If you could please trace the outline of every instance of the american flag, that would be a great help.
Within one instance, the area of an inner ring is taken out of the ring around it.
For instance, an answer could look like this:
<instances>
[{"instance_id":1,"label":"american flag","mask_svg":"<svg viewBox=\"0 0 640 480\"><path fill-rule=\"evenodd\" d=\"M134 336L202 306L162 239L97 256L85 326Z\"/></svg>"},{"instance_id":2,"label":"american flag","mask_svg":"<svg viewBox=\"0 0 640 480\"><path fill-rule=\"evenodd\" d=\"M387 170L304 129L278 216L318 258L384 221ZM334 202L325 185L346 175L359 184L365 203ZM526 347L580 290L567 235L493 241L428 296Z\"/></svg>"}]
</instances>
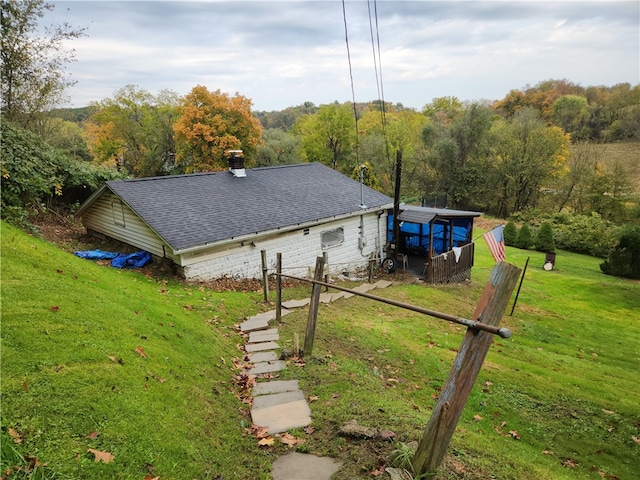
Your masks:
<instances>
[{"instance_id":1,"label":"american flag","mask_svg":"<svg viewBox=\"0 0 640 480\"><path fill-rule=\"evenodd\" d=\"M503 226L499 224L499 226L484 234L484 238L495 261L497 262L505 260L506 257L503 233Z\"/></svg>"}]
</instances>

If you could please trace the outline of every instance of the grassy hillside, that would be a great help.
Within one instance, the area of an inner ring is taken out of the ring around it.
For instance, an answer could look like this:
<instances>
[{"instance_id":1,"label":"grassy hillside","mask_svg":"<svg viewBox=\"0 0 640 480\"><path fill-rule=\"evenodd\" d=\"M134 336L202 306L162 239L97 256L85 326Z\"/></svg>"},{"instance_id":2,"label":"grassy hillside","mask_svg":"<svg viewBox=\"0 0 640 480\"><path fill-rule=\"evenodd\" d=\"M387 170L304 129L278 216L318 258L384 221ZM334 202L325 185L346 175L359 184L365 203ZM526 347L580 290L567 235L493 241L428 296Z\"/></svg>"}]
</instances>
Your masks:
<instances>
[{"instance_id":1,"label":"grassy hillside","mask_svg":"<svg viewBox=\"0 0 640 480\"><path fill-rule=\"evenodd\" d=\"M514 315L505 317L502 322L514 332L511 339L496 338L453 438L449 454L439 478L508 479L518 480L608 478L637 479L640 465L640 403L638 379L640 368L640 283L608 277L599 272L599 259L559 251L556 271L543 271L544 254L507 248L507 260L522 267L528 255L532 258ZM307 359L306 366L285 374L300 378L304 391L318 399L311 405L317 427L307 447L343 459L347 464L336 479L364 478L379 468L389 450L404 450L403 445L420 438L463 337L464 328L358 297L321 307L314 347L314 359ZM421 306L470 318L494 263L484 243L479 239L472 284L431 287L417 285L381 290L374 293ZM395 431L398 442L393 446L336 439L339 426L353 418L363 425ZM287 325L281 326L281 338L292 339L295 331L304 339L305 311L286 316Z\"/></svg>"},{"instance_id":2,"label":"grassy hillside","mask_svg":"<svg viewBox=\"0 0 640 480\"><path fill-rule=\"evenodd\" d=\"M621 142L598 144L593 144L597 153L599 161L602 161L609 169L613 170L616 165L620 166L628 174L636 188L640 188L640 142L632 142Z\"/></svg>"},{"instance_id":3,"label":"grassy hillside","mask_svg":"<svg viewBox=\"0 0 640 480\"><path fill-rule=\"evenodd\" d=\"M270 307L261 303L261 293L220 292L170 281L159 282L134 272L104 268L2 224L2 472L13 468L12 478L99 479L237 479L267 479L272 460L287 449L279 443L265 451L247 433L248 419L232 383L237 346L242 340L232 326L242 318ZM522 267L528 255L531 261L515 314L502 319L514 337L495 340L458 427L439 479L638 479L640 460L640 404L637 373L640 369L640 283L601 275L598 259L559 251L554 272L542 271L543 254L507 248L507 260ZM336 480L371 478L385 463L391 450L405 451L408 442L419 439L460 344L464 328L356 297L321 306L313 355L301 366L290 365L281 378L298 378L311 403L314 430L292 432L305 442L297 449L342 459L345 463ZM471 285L394 287L374 293L469 318L494 263L480 238ZM396 433L395 442L354 440L339 435L339 426L351 420ZM286 316L279 327L282 345L292 349L294 332L303 340L307 311L303 309ZM90 449L115 456L109 463L96 462ZM285 292L285 298L301 298L309 289Z\"/></svg>"},{"instance_id":4,"label":"grassy hillside","mask_svg":"<svg viewBox=\"0 0 640 480\"><path fill-rule=\"evenodd\" d=\"M29 457L46 464L41 478L102 479L141 479L150 473L163 479L221 478L230 479L269 478L270 462L240 426L247 420L241 403L232 392L233 357L240 355L233 323L246 314L254 314L260 307L258 294L219 293L173 283L160 283L133 272L106 268L71 255L2 223L2 471L22 465L28 472L35 464ZM95 462L88 448L115 455L111 463Z\"/></svg>"}]
</instances>

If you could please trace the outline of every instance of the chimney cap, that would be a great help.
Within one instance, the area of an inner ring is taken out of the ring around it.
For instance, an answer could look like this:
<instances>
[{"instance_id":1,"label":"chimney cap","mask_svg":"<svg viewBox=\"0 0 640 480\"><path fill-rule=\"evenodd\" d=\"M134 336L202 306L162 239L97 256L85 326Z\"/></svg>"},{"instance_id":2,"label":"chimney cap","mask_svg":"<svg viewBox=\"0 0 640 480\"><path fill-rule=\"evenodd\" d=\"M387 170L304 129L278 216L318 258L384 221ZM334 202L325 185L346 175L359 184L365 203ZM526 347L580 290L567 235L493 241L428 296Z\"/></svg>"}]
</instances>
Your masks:
<instances>
[{"instance_id":1,"label":"chimney cap","mask_svg":"<svg viewBox=\"0 0 640 480\"><path fill-rule=\"evenodd\" d=\"M233 149L231 150L227 150L226 153L228 156L229 170L232 175L236 177L246 177L246 172L244 166L244 159L243 150Z\"/></svg>"}]
</instances>

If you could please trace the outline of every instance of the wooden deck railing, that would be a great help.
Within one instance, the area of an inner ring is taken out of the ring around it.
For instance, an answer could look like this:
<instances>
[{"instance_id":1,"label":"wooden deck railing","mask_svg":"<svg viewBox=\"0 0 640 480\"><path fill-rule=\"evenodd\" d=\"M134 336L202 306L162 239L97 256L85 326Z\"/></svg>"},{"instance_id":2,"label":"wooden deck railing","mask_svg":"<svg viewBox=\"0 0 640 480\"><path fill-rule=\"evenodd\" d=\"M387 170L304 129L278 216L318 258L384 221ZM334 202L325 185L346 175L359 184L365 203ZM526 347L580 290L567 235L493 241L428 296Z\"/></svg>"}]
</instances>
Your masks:
<instances>
[{"instance_id":1,"label":"wooden deck railing","mask_svg":"<svg viewBox=\"0 0 640 480\"><path fill-rule=\"evenodd\" d=\"M470 271L473 265L474 257L474 242L461 246L461 251L460 256L457 261L454 253L452 250L443 253L430 259L425 269L426 279L432 283L443 283L463 281L470 278Z\"/></svg>"}]
</instances>

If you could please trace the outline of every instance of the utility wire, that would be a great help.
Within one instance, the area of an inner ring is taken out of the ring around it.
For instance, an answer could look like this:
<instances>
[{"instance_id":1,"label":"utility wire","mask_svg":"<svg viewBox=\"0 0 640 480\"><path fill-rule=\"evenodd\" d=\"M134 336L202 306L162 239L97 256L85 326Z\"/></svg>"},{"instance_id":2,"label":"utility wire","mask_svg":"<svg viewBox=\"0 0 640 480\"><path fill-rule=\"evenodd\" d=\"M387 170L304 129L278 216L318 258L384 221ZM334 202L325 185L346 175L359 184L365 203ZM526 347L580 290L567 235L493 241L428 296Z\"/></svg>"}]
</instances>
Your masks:
<instances>
[{"instance_id":1,"label":"utility wire","mask_svg":"<svg viewBox=\"0 0 640 480\"><path fill-rule=\"evenodd\" d=\"M359 144L358 133L358 117L356 103L355 98L355 94L351 60L348 36L347 22L346 13L345 0L342 0L342 5L343 15L345 34L345 38L349 68L352 97L353 108L355 121L355 129L356 139L355 144L356 164L359 165L358 144Z\"/></svg>"},{"instance_id":2,"label":"utility wire","mask_svg":"<svg viewBox=\"0 0 640 480\"><path fill-rule=\"evenodd\" d=\"M380 43L378 23L377 6L377 1L374 0L375 34L375 41L372 22L370 0L367 1L368 7L371 40L374 62L374 66L376 78L376 82L378 97L381 103L380 108L381 121L384 143L385 141L385 151L388 163L390 163L390 157L389 144L387 136L386 123L386 106L384 96L382 73L382 68ZM376 43L377 45L377 52L376 49Z\"/></svg>"}]
</instances>

